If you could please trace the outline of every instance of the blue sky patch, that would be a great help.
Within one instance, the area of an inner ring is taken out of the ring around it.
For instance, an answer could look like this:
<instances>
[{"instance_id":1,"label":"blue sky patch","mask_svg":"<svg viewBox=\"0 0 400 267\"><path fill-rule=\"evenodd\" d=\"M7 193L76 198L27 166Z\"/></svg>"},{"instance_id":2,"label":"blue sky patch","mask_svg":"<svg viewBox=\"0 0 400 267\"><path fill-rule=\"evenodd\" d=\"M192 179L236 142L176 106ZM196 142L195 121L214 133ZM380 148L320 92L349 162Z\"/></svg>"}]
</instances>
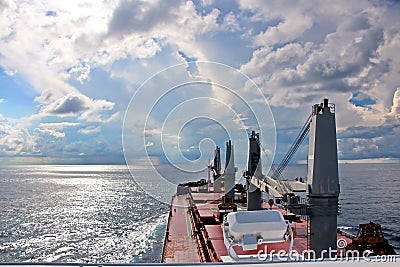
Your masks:
<instances>
[{"instance_id":1,"label":"blue sky patch","mask_svg":"<svg viewBox=\"0 0 400 267\"><path fill-rule=\"evenodd\" d=\"M46 12L45 15L49 17L56 17L57 16L57 12L55 11L50 10Z\"/></svg>"},{"instance_id":2,"label":"blue sky patch","mask_svg":"<svg viewBox=\"0 0 400 267\"><path fill-rule=\"evenodd\" d=\"M376 104L376 100L373 99L368 95L362 92L359 91L354 93L353 92L352 96L349 101L352 104L359 107L370 108L370 106Z\"/></svg>"}]
</instances>

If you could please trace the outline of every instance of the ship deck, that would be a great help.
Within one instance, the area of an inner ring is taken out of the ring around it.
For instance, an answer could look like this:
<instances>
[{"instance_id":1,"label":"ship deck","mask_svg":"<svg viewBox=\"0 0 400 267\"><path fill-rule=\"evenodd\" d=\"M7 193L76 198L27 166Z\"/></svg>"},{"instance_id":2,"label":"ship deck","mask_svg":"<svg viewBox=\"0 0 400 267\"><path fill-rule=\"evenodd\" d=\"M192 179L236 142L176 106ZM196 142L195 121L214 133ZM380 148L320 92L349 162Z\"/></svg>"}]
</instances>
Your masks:
<instances>
[{"instance_id":1,"label":"ship deck","mask_svg":"<svg viewBox=\"0 0 400 267\"><path fill-rule=\"evenodd\" d=\"M166 263L200 262L200 258L198 254L196 245L192 237L192 230L188 216L187 195L177 195L173 197L169 215L166 235L164 244L164 248L162 257L162 261Z\"/></svg>"},{"instance_id":2,"label":"ship deck","mask_svg":"<svg viewBox=\"0 0 400 267\"><path fill-rule=\"evenodd\" d=\"M219 262L223 261L223 257L229 255L224 244L223 233L220 222L218 218L218 205L221 201L222 194L218 193L202 193L194 191L188 194L174 196L172 201L163 252L162 261L166 263L180 263L184 262L188 263L207 262ZM307 250L308 239L307 238L307 220L291 223L292 229L294 229L295 237L293 246L293 250L301 254ZM238 255L252 255L256 254L260 251L265 254L269 254L273 249L276 253L281 250L288 251L289 246L289 242L280 242L282 243L263 244L259 245L256 250L243 251L240 246L233 247ZM285 215L290 213L274 205L272 209L278 210ZM338 234L338 239L344 239L347 243L351 243L351 239ZM239 204L238 209L246 209L245 204ZM271 208L267 203L262 203L265 209Z\"/></svg>"}]
</instances>

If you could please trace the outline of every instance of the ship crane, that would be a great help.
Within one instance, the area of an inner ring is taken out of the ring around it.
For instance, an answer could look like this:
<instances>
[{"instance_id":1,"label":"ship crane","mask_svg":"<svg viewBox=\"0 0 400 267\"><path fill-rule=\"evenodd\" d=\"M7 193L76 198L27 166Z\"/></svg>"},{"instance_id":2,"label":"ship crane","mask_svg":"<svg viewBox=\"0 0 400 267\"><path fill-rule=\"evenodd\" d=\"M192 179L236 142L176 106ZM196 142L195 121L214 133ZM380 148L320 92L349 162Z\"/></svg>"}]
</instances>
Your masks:
<instances>
[{"instance_id":1,"label":"ship crane","mask_svg":"<svg viewBox=\"0 0 400 267\"><path fill-rule=\"evenodd\" d=\"M289 163L304 141L308 135L310 131L310 125L312 120L312 114L310 114L297 136L293 143L279 165L277 166L274 164L271 165L270 175L267 175L259 181L254 177L249 177L247 172L245 174L247 179L251 178L251 183L255 184L256 186L260 187L261 191L264 191L276 198L283 198L287 195L294 195L295 192L306 192L306 185L302 179L294 181L285 181L282 174ZM259 141L258 144L262 150L264 155L269 158L268 154Z\"/></svg>"},{"instance_id":2,"label":"ship crane","mask_svg":"<svg viewBox=\"0 0 400 267\"><path fill-rule=\"evenodd\" d=\"M280 164L277 166L272 164L270 172L273 174L264 176L259 174L259 177L250 176L250 171L245 172L244 176L249 182L258 187L261 191L266 192L276 198L283 198L288 195L294 195L295 192L306 192L306 185L302 179L294 181L283 181L283 177L282 173L295 154L298 150L310 131L311 118L312 116L310 115L301 129L294 142ZM263 147L255 133L253 132L250 137L249 140L254 143L254 140L261 149L264 155L268 158L268 154ZM250 165L252 161L259 160L258 151L256 148L254 151L249 152L249 156L255 157L251 160L248 161Z\"/></svg>"},{"instance_id":3,"label":"ship crane","mask_svg":"<svg viewBox=\"0 0 400 267\"><path fill-rule=\"evenodd\" d=\"M221 167L220 149L221 148L217 146L215 150L214 161L213 159L213 164L211 167L211 168L213 175L213 188L214 192L221 192L222 190L223 182L222 184L221 172L222 174Z\"/></svg>"},{"instance_id":4,"label":"ship crane","mask_svg":"<svg viewBox=\"0 0 400 267\"><path fill-rule=\"evenodd\" d=\"M278 167L273 166L272 170L273 172L271 176L277 179L281 177L284 170L293 157L296 152L297 152L310 130L311 118L312 118L311 114L310 114L302 128L289 150L286 154L284 158Z\"/></svg>"},{"instance_id":5,"label":"ship crane","mask_svg":"<svg viewBox=\"0 0 400 267\"><path fill-rule=\"evenodd\" d=\"M337 147L335 113L335 106L329 103L325 98L321 104L317 104L312 107L312 113L282 164L274 173L279 176L309 131L308 171L306 187L307 197L306 210L309 217L309 226L310 232L309 247L315 251L316 255L320 256L323 250L329 248L337 249L336 238L338 207L338 198L340 191L338 172ZM247 181L248 194L248 211L257 210L262 210L261 197L262 190L277 197L286 191L291 191L282 186L283 182L261 174L260 148L259 135L253 131L249 139L249 152L248 169L244 175ZM320 239L321 235L325 237L323 240Z\"/></svg>"},{"instance_id":6,"label":"ship crane","mask_svg":"<svg viewBox=\"0 0 400 267\"><path fill-rule=\"evenodd\" d=\"M281 199L288 195L294 195L295 192L306 192L306 185L302 179L294 181L283 180L282 172L286 167L288 163L293 156L295 152L294 150L297 150L304 138L302 137L297 143L296 145L292 145L292 147L285 158L277 168L274 164L271 165L271 169L272 175L257 175L260 177L251 176L248 171L243 174L244 178L254 185L258 187L261 191L267 193L275 198ZM261 144L261 143L258 144L262 150L264 155L268 158L268 154ZM303 133L300 135L303 136L307 135Z\"/></svg>"},{"instance_id":7,"label":"ship crane","mask_svg":"<svg viewBox=\"0 0 400 267\"><path fill-rule=\"evenodd\" d=\"M232 197L234 196L235 179L235 175L237 171L237 167L235 167L234 158L234 152L233 145L231 140L226 142L225 168L223 172L221 168L221 164L220 147L216 147L214 156L213 165L209 165L209 170L211 170L213 175L213 192L224 192L228 195Z\"/></svg>"}]
</instances>

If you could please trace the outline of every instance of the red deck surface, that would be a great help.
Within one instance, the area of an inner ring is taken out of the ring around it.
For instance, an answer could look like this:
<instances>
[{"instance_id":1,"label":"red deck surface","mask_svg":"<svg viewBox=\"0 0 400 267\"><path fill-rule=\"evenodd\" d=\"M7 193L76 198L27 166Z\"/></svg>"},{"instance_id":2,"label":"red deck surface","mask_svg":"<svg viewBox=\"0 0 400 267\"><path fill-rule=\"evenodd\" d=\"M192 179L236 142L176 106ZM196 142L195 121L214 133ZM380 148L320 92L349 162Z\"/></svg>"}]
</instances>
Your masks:
<instances>
[{"instance_id":1,"label":"red deck surface","mask_svg":"<svg viewBox=\"0 0 400 267\"><path fill-rule=\"evenodd\" d=\"M213 193L215 192L203 193L194 192L190 195L192 195L192 199L197 203L208 203L217 201L222 199L223 194L221 193Z\"/></svg>"},{"instance_id":2,"label":"red deck surface","mask_svg":"<svg viewBox=\"0 0 400 267\"><path fill-rule=\"evenodd\" d=\"M197 262L201 262L197 252L197 248L192 238L191 228L190 223L188 220L188 212L187 203L186 199L187 195L180 195L173 197L170 216L168 222L167 230L169 234L166 236L163 253L162 261L166 263L174 263Z\"/></svg>"},{"instance_id":3,"label":"red deck surface","mask_svg":"<svg viewBox=\"0 0 400 267\"><path fill-rule=\"evenodd\" d=\"M196 205L198 211L201 218L209 217L213 217L217 218L217 207L218 203L208 203L204 204ZM213 209L214 207L214 211Z\"/></svg>"},{"instance_id":4,"label":"red deck surface","mask_svg":"<svg viewBox=\"0 0 400 267\"><path fill-rule=\"evenodd\" d=\"M170 241L166 242L163 254L163 262L198 262L205 261L205 257L201 251L207 250L211 261L221 261L221 256L227 256L228 254L223 239L223 232L218 220L218 201L212 201L221 198L221 194L217 193L195 193L186 195L174 196L171 208L172 215L169 219L168 228ZM291 225L295 232L295 236L293 249L301 254L307 249L307 221L303 220L300 222L293 222ZM243 251L241 246L233 247L238 255L248 254L257 254L261 249L263 253L269 253L273 250L277 251L282 250L288 251L289 246L289 242L281 242L283 243L263 244L258 246L257 250ZM189 202L186 198L190 199L193 206L192 216L188 208ZM277 207L273 205L273 210L278 210L285 214L292 214ZM351 239L338 234L338 238L345 239L347 243L351 243ZM271 208L268 204L264 203L264 208ZM196 231L197 235L192 235L191 231ZM214 217L215 224L210 224ZM201 240L203 237L203 247Z\"/></svg>"}]
</instances>

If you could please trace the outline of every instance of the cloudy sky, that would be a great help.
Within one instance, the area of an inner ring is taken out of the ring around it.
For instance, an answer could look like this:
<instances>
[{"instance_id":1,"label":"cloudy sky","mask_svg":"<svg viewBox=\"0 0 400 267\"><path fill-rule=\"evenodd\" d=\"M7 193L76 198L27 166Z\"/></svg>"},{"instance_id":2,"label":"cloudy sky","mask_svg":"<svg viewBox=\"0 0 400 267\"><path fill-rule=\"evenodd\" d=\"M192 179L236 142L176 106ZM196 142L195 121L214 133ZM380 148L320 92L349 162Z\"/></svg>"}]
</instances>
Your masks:
<instances>
[{"instance_id":1,"label":"cloudy sky","mask_svg":"<svg viewBox=\"0 0 400 267\"><path fill-rule=\"evenodd\" d=\"M400 158L400 6L399 1L282 1L214 0L184 1L138 1L114 0L44 1L34 0L24 1L0 0L0 155L2 163L124 163L122 139L123 125L130 128L126 131L141 142L128 144L129 156L140 162L144 151L157 162L163 162L165 154L178 146L188 160L198 159L202 142L208 151L215 144L223 146L227 136L237 136L226 132L226 125L234 126L242 132L242 140L233 140L237 146L237 157L246 156L246 134L252 127L251 117L235 97L239 96L255 110L268 101L274 118L276 129L276 141L266 125L260 124L268 144L263 144L271 154L276 150L275 161L279 162L310 113L311 106L326 97L336 104L339 154L340 159L386 162ZM247 76L231 75L251 78L255 85L239 79L235 86L228 83L236 80L229 77L224 80L232 90L224 90L214 84L226 71L199 64L187 64L193 62L210 61L233 67ZM157 102L163 91L163 86L173 86L188 80L181 75L197 81L206 80L211 83L180 88ZM167 72L163 79L150 83L154 75L177 63L185 67L176 72ZM306 143L294 160L306 160ZM148 119L144 130L140 123L144 116ZM161 136L163 140L161 146L156 142ZM124 117L128 107L127 120L124 125ZM189 103L195 97L199 102ZM135 93L137 98L129 104ZM265 119L273 124L269 115Z\"/></svg>"}]
</instances>

